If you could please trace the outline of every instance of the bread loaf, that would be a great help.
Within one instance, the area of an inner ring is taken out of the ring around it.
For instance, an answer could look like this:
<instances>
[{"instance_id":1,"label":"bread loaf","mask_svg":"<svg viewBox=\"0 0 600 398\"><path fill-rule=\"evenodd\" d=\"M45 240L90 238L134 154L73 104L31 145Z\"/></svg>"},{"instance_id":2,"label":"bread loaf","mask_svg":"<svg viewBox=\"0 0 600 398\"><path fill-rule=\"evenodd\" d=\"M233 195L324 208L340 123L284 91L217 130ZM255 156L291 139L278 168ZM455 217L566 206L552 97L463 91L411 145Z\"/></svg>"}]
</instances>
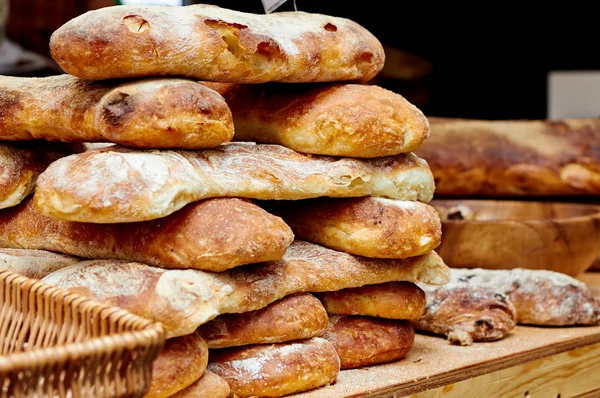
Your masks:
<instances>
[{"instance_id":1,"label":"bread loaf","mask_svg":"<svg viewBox=\"0 0 600 398\"><path fill-rule=\"evenodd\" d=\"M191 385L201 378L207 366L208 360L208 348L206 344L196 333L167 340L162 351L152 365L152 378L150 386L145 398L167 398Z\"/></svg>"},{"instance_id":2,"label":"bread loaf","mask_svg":"<svg viewBox=\"0 0 600 398\"><path fill-rule=\"evenodd\" d=\"M368 158L395 155L416 150L429 136L429 122L421 111L401 96L377 86L353 84L313 85L268 84L264 85L236 85L213 83L204 83L223 95L232 112L235 126L235 140L284 145L299 152L324 155Z\"/></svg>"},{"instance_id":3,"label":"bread loaf","mask_svg":"<svg viewBox=\"0 0 600 398\"><path fill-rule=\"evenodd\" d=\"M51 141L80 142L107 141L138 148L186 148L193 149L214 147L233 138L233 125L231 113L222 97L211 89L192 81L180 79L158 79L120 83L114 82L96 82L84 81L68 75L61 75L43 78L23 78L0 76L0 140L21 140L43 139Z\"/></svg>"},{"instance_id":4,"label":"bread loaf","mask_svg":"<svg viewBox=\"0 0 600 398\"><path fill-rule=\"evenodd\" d=\"M212 372L207 370L200 379L191 385L171 396L171 398L227 398L230 393L230 388L228 384L224 379Z\"/></svg>"},{"instance_id":5,"label":"bread loaf","mask_svg":"<svg viewBox=\"0 0 600 398\"><path fill-rule=\"evenodd\" d=\"M311 339L278 344L238 347L211 351L208 369L224 378L230 386L231 392L239 397L278 397L327 385L335 381L340 369L340 360L332 344L323 338L316 337Z\"/></svg>"},{"instance_id":6,"label":"bread loaf","mask_svg":"<svg viewBox=\"0 0 600 398\"><path fill-rule=\"evenodd\" d=\"M137 151L116 147L101 148L61 159L53 163L40 177L34 198L36 207L42 214L64 220L100 223L143 221L163 217L194 201L212 197L235 196L256 199L303 199L321 196L342 197L375 195L405 200L418 200L426 202L432 199L434 182L426 162L411 154L365 160L303 155L281 146L234 143L203 151Z\"/></svg>"},{"instance_id":7,"label":"bread loaf","mask_svg":"<svg viewBox=\"0 0 600 398\"><path fill-rule=\"evenodd\" d=\"M263 202L259 204L270 212L281 216L292 229L297 238L356 255L377 258L404 258L422 255L436 248L441 243L441 225L439 216L435 209L424 203L396 200L374 197L339 199L322 198L294 201Z\"/></svg>"},{"instance_id":8,"label":"bread loaf","mask_svg":"<svg viewBox=\"0 0 600 398\"><path fill-rule=\"evenodd\" d=\"M392 281L403 281L444 284L450 279L449 270L438 256L433 252L427 255L403 260L376 260L353 256L297 240L289 248L282 260L235 268L221 273L212 273L195 270L167 270L138 263L96 260L83 262L55 272L42 279L47 283L123 308L135 314L160 322L165 326L167 337L174 337L192 333L201 325L221 314L249 312L260 309L277 300L294 293L331 291Z\"/></svg>"},{"instance_id":9,"label":"bread loaf","mask_svg":"<svg viewBox=\"0 0 600 398\"><path fill-rule=\"evenodd\" d=\"M42 250L12 249L0 249L0 269L9 271L34 279L41 279L55 271L78 263L82 261L81 259L65 255Z\"/></svg>"},{"instance_id":10,"label":"bread loaf","mask_svg":"<svg viewBox=\"0 0 600 398\"><path fill-rule=\"evenodd\" d=\"M490 121L430 118L431 126L431 136L417 152L428 161L436 179L436 196L494 196L498 197L513 196L596 195L600 194L600 146L598 136L600 129L600 119L591 119L552 121Z\"/></svg>"},{"instance_id":11,"label":"bread loaf","mask_svg":"<svg viewBox=\"0 0 600 398\"><path fill-rule=\"evenodd\" d=\"M312 295L307 293L301 293L285 297L261 309L240 314L224 314L201 326L197 331L207 343L209 348L221 348L245 345L278 343L315 337L322 335L328 327L328 315L320 301Z\"/></svg>"},{"instance_id":12,"label":"bread loaf","mask_svg":"<svg viewBox=\"0 0 600 398\"><path fill-rule=\"evenodd\" d=\"M0 211L0 247L43 249L94 259L118 259L141 262L166 268L186 269L191 268L218 272L244 264L281 259L293 238L293 233L281 219L268 213L249 201L236 198L214 198L193 203L163 219L127 224L97 224L62 221L40 215L33 207L32 201L28 199L21 205Z\"/></svg>"},{"instance_id":13,"label":"bread loaf","mask_svg":"<svg viewBox=\"0 0 600 398\"><path fill-rule=\"evenodd\" d=\"M392 319L416 321L422 316L426 305L426 299L424 291L411 282L389 282L380 284L344 289L336 291L319 293L318 295L329 314L352 315L361 315Z\"/></svg>"},{"instance_id":14,"label":"bread loaf","mask_svg":"<svg viewBox=\"0 0 600 398\"><path fill-rule=\"evenodd\" d=\"M341 369L350 369L396 361L405 357L413 346L415 334L411 322L359 316L343 316L331 315L329 322L329 328L323 337L332 343L340 359Z\"/></svg>"},{"instance_id":15,"label":"bread loaf","mask_svg":"<svg viewBox=\"0 0 600 398\"><path fill-rule=\"evenodd\" d=\"M385 56L380 42L364 28L350 20L322 15L299 12L263 15L244 13L208 5L197 4L185 7L151 6L132 6L108 7L86 13L68 22L54 32L50 40L50 52L55 61L68 73L81 78L95 80L113 78L153 76L187 76L201 80L237 83L260 83L271 81L300 82L350 80L366 81L375 76L383 67Z\"/></svg>"}]
</instances>

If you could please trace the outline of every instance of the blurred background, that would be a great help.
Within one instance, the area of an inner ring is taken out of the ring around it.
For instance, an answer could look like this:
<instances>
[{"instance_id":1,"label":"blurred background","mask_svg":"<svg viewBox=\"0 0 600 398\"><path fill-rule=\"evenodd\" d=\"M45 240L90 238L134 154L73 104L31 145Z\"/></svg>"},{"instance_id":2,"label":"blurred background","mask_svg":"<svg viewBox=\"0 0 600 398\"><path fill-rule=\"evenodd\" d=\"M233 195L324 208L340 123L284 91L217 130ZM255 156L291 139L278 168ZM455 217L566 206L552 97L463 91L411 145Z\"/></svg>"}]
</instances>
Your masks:
<instances>
[{"instance_id":1,"label":"blurred background","mask_svg":"<svg viewBox=\"0 0 600 398\"><path fill-rule=\"evenodd\" d=\"M373 82L403 95L429 115L487 119L528 119L560 117L597 117L600 113L595 107L600 98L600 57L597 49L596 15L590 5L550 6L525 8L523 3L485 3L486 7L475 7L475 3L444 3L373 1L367 2L296 0L297 10L326 14L353 19L374 33L386 47L387 65ZM47 43L53 31L70 19L89 10L115 4L115 0L0 0L0 44L0 74L22 76L45 76L62 72L49 56ZM261 0L208 0L203 2L242 11L265 13ZM130 1L130 3L193 3L188 0L165 0L161 1ZM292 0L284 3L277 11L293 11Z\"/></svg>"}]
</instances>

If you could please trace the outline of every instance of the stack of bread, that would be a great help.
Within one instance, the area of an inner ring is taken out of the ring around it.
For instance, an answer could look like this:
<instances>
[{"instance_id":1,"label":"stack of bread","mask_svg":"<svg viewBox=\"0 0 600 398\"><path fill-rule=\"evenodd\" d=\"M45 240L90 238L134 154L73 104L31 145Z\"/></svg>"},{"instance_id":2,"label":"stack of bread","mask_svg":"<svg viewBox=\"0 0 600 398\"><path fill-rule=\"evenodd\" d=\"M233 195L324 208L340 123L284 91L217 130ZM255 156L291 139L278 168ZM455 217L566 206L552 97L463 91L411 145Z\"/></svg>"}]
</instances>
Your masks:
<instances>
[{"instance_id":1,"label":"stack of bread","mask_svg":"<svg viewBox=\"0 0 600 398\"><path fill-rule=\"evenodd\" d=\"M281 396L334 383L340 370L402 359L414 344L413 323L424 313L425 293L415 284L443 285L449 281L449 270L433 250L441 241L439 214L430 206L435 184L427 163L413 154L429 135L429 123L421 112L399 95L365 83L383 67L385 53L377 39L360 25L344 19L306 13L246 14L206 5L182 6L114 6L87 13L63 25L51 38L51 54L69 75L40 79L0 78L0 139L18 141L39 139L69 142L106 142L53 161L38 177L34 195L0 213L0 259L20 271L49 283L120 307L163 324L169 340L154 366L150 397ZM10 182L23 198L33 190L38 172L23 182Z\"/></svg>"}]
</instances>

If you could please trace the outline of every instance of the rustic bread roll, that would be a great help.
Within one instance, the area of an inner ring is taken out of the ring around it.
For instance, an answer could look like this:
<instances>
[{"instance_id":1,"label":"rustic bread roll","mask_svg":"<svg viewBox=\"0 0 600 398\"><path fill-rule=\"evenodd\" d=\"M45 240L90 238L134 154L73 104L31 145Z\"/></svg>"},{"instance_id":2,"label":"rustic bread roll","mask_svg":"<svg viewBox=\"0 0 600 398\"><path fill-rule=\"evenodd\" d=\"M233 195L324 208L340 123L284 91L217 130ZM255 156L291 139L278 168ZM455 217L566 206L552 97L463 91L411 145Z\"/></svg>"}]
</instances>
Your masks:
<instances>
[{"instance_id":1,"label":"rustic bread roll","mask_svg":"<svg viewBox=\"0 0 600 398\"><path fill-rule=\"evenodd\" d=\"M441 220L435 209L424 203L394 200L375 197L342 199L321 198L293 201L264 202L258 203L270 212L282 217L292 229L297 238L356 255L375 258L407 258L425 254L436 248L441 242Z\"/></svg>"},{"instance_id":2,"label":"rustic bread roll","mask_svg":"<svg viewBox=\"0 0 600 398\"><path fill-rule=\"evenodd\" d=\"M203 83L223 95L232 112L235 126L235 140L284 145L299 152L324 155L368 158L395 155L416 150L429 136L429 122L421 111L401 96L377 86L356 84L306 85L271 84L263 85L234 85L214 83Z\"/></svg>"},{"instance_id":3,"label":"rustic bread roll","mask_svg":"<svg viewBox=\"0 0 600 398\"><path fill-rule=\"evenodd\" d=\"M552 121L492 121L430 118L432 135L417 152L429 162L436 179L436 194L448 196L509 196L596 195L600 193L600 147L598 143L599 119L591 119Z\"/></svg>"},{"instance_id":4,"label":"rustic bread roll","mask_svg":"<svg viewBox=\"0 0 600 398\"><path fill-rule=\"evenodd\" d=\"M322 335L328 326L328 315L320 301L312 295L307 293L301 293L285 297L261 309L239 314L224 314L203 325L198 329L198 333L207 343L209 348L221 348L245 345L279 343L296 340L306 339Z\"/></svg>"},{"instance_id":5,"label":"rustic bread roll","mask_svg":"<svg viewBox=\"0 0 600 398\"><path fill-rule=\"evenodd\" d=\"M27 200L19 206L0 211L0 247L36 249L45 249L93 259L118 259L141 262L166 268L186 269L191 268L218 272L244 264L281 259L293 238L293 233L281 219L268 213L249 201L236 198L216 198L193 203L163 219L127 224L98 224L61 221L41 215L34 210L32 200Z\"/></svg>"},{"instance_id":6,"label":"rustic bread roll","mask_svg":"<svg viewBox=\"0 0 600 398\"><path fill-rule=\"evenodd\" d=\"M238 347L211 351L208 369L224 378L230 386L231 392L239 397L278 397L327 385L335 381L340 369L340 360L332 344L323 338L316 337L311 339L278 344Z\"/></svg>"},{"instance_id":7,"label":"rustic bread roll","mask_svg":"<svg viewBox=\"0 0 600 398\"><path fill-rule=\"evenodd\" d=\"M0 269L9 271L20 274L26 277L34 279L41 279L55 271L78 263L82 261L81 259L65 255L42 250L12 249L0 249Z\"/></svg>"},{"instance_id":8,"label":"rustic bread roll","mask_svg":"<svg viewBox=\"0 0 600 398\"><path fill-rule=\"evenodd\" d=\"M296 240L290 247L282 260L241 267L220 273L212 273L195 270L167 270L138 263L99 260L83 262L55 272L42 279L47 283L121 307L135 314L160 322L165 326L167 337L175 337L192 333L201 325L221 314L249 312L260 309L277 300L294 293L333 291L347 288L393 281L406 281L436 284L445 284L450 280L449 270L438 255L433 252L427 255L404 260L375 260L353 256Z\"/></svg>"},{"instance_id":9,"label":"rustic bread roll","mask_svg":"<svg viewBox=\"0 0 600 398\"><path fill-rule=\"evenodd\" d=\"M331 315L329 322L329 328L323 337L332 343L340 359L341 369L350 369L396 361L405 357L413 346L415 334L412 324L408 321L393 320L359 316L343 316Z\"/></svg>"},{"instance_id":10,"label":"rustic bread roll","mask_svg":"<svg viewBox=\"0 0 600 398\"><path fill-rule=\"evenodd\" d=\"M69 75L61 75L37 79L0 76L0 108L4 109L0 115L0 140L22 140L43 139L51 141L80 142L108 141L139 148L185 148L194 149L214 147L233 138L233 125L231 113L224 100L218 93L196 82L180 79L158 79L123 83L83 81Z\"/></svg>"},{"instance_id":11,"label":"rustic bread roll","mask_svg":"<svg viewBox=\"0 0 600 398\"><path fill-rule=\"evenodd\" d=\"M344 289L336 291L319 293L318 295L329 314L352 315L361 315L392 319L416 321L422 316L426 305L426 299L424 291L411 282L389 282L380 284Z\"/></svg>"},{"instance_id":12,"label":"rustic bread roll","mask_svg":"<svg viewBox=\"0 0 600 398\"><path fill-rule=\"evenodd\" d=\"M230 388L228 384L224 379L212 372L207 370L200 379L191 385L171 396L171 398L227 398L230 393Z\"/></svg>"},{"instance_id":13,"label":"rustic bread roll","mask_svg":"<svg viewBox=\"0 0 600 398\"><path fill-rule=\"evenodd\" d=\"M153 363L151 384L145 398L164 398L169 397L191 385L201 378L205 371L208 361L208 348L206 344L199 335L194 333L189 335L167 340L162 351Z\"/></svg>"},{"instance_id":14,"label":"rustic bread roll","mask_svg":"<svg viewBox=\"0 0 600 398\"><path fill-rule=\"evenodd\" d=\"M35 196L35 206L42 214L64 220L100 223L141 221L164 217L191 202L210 197L236 196L257 199L302 199L321 196L343 197L372 195L389 197L395 199L429 201L433 196L434 182L426 162L411 154L365 160L303 155L281 146L234 143L203 151L137 151L116 147L103 148L64 158L53 163L39 178Z\"/></svg>"},{"instance_id":15,"label":"rustic bread roll","mask_svg":"<svg viewBox=\"0 0 600 398\"><path fill-rule=\"evenodd\" d=\"M368 81L383 68L385 56L381 43L368 31L353 21L323 15L298 12L263 15L244 13L208 5L197 4L185 7L147 6L108 7L86 13L70 21L54 32L50 40L50 50L53 58L68 73L81 78L95 80L113 78L153 76L187 76L202 80L238 83L260 83L270 81L298 82L350 80Z\"/></svg>"}]
</instances>

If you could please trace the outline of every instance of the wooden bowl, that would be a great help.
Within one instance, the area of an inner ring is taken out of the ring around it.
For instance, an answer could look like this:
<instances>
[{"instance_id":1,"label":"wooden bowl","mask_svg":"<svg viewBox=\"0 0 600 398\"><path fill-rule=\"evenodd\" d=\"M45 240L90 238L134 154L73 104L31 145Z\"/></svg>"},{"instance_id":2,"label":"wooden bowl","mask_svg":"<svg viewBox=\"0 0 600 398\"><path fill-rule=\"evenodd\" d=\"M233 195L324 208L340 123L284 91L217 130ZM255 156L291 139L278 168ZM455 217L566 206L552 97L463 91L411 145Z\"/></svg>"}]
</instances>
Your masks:
<instances>
[{"instance_id":1,"label":"wooden bowl","mask_svg":"<svg viewBox=\"0 0 600 398\"><path fill-rule=\"evenodd\" d=\"M576 276L586 271L592 264L600 251L600 205L545 202L481 200L435 200L430 203L437 209L442 218L442 243L436 250L450 267L463 268L509 269L517 268L543 269L561 272L572 276Z\"/></svg>"}]
</instances>

